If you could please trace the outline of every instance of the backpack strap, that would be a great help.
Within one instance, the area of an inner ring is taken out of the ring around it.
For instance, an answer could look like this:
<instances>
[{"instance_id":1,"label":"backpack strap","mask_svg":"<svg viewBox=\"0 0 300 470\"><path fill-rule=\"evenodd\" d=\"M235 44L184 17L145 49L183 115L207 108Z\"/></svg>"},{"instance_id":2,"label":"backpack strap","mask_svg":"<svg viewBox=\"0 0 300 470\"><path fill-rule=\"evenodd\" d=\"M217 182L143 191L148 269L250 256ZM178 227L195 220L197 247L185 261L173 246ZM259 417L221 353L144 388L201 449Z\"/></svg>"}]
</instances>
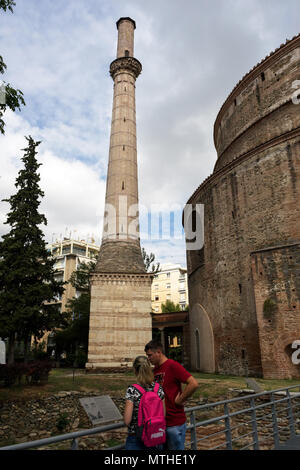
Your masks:
<instances>
[{"instance_id":1,"label":"backpack strap","mask_svg":"<svg viewBox=\"0 0 300 470\"><path fill-rule=\"evenodd\" d=\"M145 393L145 389L141 387L141 386L137 384L133 384L134 387L143 395Z\"/></svg>"},{"instance_id":2,"label":"backpack strap","mask_svg":"<svg viewBox=\"0 0 300 470\"><path fill-rule=\"evenodd\" d=\"M158 382L155 383L154 392L158 394L159 388L160 386Z\"/></svg>"}]
</instances>

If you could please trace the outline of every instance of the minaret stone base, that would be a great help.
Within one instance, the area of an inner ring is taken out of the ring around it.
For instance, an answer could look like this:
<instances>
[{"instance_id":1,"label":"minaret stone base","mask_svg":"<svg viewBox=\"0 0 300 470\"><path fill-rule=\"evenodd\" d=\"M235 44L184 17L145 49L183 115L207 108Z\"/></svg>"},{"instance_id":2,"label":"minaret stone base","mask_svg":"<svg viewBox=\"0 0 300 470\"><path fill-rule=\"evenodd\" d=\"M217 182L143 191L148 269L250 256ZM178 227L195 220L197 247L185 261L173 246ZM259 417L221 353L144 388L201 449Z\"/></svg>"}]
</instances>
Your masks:
<instances>
[{"instance_id":1,"label":"minaret stone base","mask_svg":"<svg viewBox=\"0 0 300 470\"><path fill-rule=\"evenodd\" d=\"M152 339L152 321L150 313L151 309L151 276L147 274L123 274L93 273L91 277L91 306L88 362L86 366L87 371L103 369L107 370L112 369L124 369L131 368L135 357L144 354L144 346Z\"/></svg>"}]
</instances>

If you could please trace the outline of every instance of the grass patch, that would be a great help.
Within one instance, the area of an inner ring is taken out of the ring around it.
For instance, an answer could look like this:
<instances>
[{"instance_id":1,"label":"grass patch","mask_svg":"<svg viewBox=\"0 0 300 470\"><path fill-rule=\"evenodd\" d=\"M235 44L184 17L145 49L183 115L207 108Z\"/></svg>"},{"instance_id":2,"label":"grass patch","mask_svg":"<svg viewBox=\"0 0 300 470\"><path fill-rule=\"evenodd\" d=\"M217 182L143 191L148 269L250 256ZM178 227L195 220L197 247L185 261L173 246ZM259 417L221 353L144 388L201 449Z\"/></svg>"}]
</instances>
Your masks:
<instances>
[{"instance_id":1,"label":"grass patch","mask_svg":"<svg viewBox=\"0 0 300 470\"><path fill-rule=\"evenodd\" d=\"M261 386L265 391L268 391L287 387L295 385L299 385L300 387L300 379L294 379L278 380L268 379L270 380L262 379L256 379L256 380ZM298 393L298 390L294 390L297 391Z\"/></svg>"},{"instance_id":2,"label":"grass patch","mask_svg":"<svg viewBox=\"0 0 300 470\"><path fill-rule=\"evenodd\" d=\"M105 447L108 448L116 446L122 444L123 442L119 440L112 438L108 440L105 443Z\"/></svg>"},{"instance_id":3,"label":"grass patch","mask_svg":"<svg viewBox=\"0 0 300 470\"><path fill-rule=\"evenodd\" d=\"M18 400L42 398L63 391L95 392L103 395L112 393L118 396L124 396L127 387L135 381L134 373L128 372L121 374L99 374L85 373L84 369L75 369L74 374L72 369L52 369L49 375L48 383L40 385L32 386L24 384L19 385L15 385L10 388L0 387L0 401ZM209 399L210 401L220 399L224 399L230 388L243 389L248 388L244 377L240 377L227 375L211 374L195 372L193 375L199 382L199 388L192 397L196 399ZM266 391L282 388L294 385L300 385L300 379L286 380L270 380L259 378L255 378L258 384Z\"/></svg>"},{"instance_id":4,"label":"grass patch","mask_svg":"<svg viewBox=\"0 0 300 470\"><path fill-rule=\"evenodd\" d=\"M3 447L17 444L17 443L16 439L15 439L8 437L9 438L0 440L0 448Z\"/></svg>"},{"instance_id":5,"label":"grass patch","mask_svg":"<svg viewBox=\"0 0 300 470\"><path fill-rule=\"evenodd\" d=\"M112 392L123 394L128 386L132 383L135 375L116 375L115 377L110 374L106 375L105 374L99 375L87 374L83 371L75 370L75 374L73 378L72 369L53 369L49 374L49 378L48 383L40 385L32 386L25 384L15 385L9 388L5 387L0 388L0 401L7 401L22 400L46 397L59 392L63 391L96 392L100 395Z\"/></svg>"}]
</instances>

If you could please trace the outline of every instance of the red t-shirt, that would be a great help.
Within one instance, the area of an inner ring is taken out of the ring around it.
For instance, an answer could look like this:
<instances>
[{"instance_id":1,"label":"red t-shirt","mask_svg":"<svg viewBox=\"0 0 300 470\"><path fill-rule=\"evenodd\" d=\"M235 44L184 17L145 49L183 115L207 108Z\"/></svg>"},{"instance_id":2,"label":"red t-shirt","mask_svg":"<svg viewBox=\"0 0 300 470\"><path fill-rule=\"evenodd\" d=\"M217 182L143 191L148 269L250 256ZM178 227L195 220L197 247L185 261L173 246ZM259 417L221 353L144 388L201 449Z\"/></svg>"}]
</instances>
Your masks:
<instances>
[{"instance_id":1,"label":"red t-shirt","mask_svg":"<svg viewBox=\"0 0 300 470\"><path fill-rule=\"evenodd\" d=\"M184 406L175 405L175 397L182 391L181 387L181 383L185 383L191 375L186 369L177 362L171 359L169 359L159 367L155 366L154 373L155 381L161 385L165 394L166 416L166 420L167 426L178 426L184 424L186 420L186 416L184 410Z\"/></svg>"}]
</instances>

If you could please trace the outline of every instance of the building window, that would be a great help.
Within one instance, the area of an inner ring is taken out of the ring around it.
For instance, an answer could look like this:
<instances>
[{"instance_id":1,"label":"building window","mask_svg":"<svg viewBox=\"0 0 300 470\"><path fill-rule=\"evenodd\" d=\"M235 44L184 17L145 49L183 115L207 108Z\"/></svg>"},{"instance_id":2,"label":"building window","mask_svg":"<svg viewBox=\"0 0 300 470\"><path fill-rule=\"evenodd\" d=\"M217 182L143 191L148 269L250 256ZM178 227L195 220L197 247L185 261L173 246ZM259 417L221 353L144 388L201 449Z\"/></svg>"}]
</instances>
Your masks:
<instances>
[{"instance_id":1,"label":"building window","mask_svg":"<svg viewBox=\"0 0 300 470\"><path fill-rule=\"evenodd\" d=\"M61 274L55 275L55 281L58 282L63 282L63 273L59 273Z\"/></svg>"},{"instance_id":2,"label":"building window","mask_svg":"<svg viewBox=\"0 0 300 470\"><path fill-rule=\"evenodd\" d=\"M64 268L65 266L65 259L60 259L62 260L57 261L54 266L54 269Z\"/></svg>"},{"instance_id":3,"label":"building window","mask_svg":"<svg viewBox=\"0 0 300 470\"><path fill-rule=\"evenodd\" d=\"M171 288L171 284L169 283L167 283L166 285L166 289L167 287L168 289Z\"/></svg>"},{"instance_id":4,"label":"building window","mask_svg":"<svg viewBox=\"0 0 300 470\"><path fill-rule=\"evenodd\" d=\"M73 254L81 255L85 256L86 254L86 248L76 245L73 245Z\"/></svg>"},{"instance_id":5,"label":"building window","mask_svg":"<svg viewBox=\"0 0 300 470\"><path fill-rule=\"evenodd\" d=\"M155 284L154 286L155 290L158 290L158 286L159 288L158 284Z\"/></svg>"},{"instance_id":6,"label":"building window","mask_svg":"<svg viewBox=\"0 0 300 470\"><path fill-rule=\"evenodd\" d=\"M159 301L159 296L155 296L155 301Z\"/></svg>"},{"instance_id":7,"label":"building window","mask_svg":"<svg viewBox=\"0 0 300 470\"><path fill-rule=\"evenodd\" d=\"M129 50L125 50L125 57L129 57Z\"/></svg>"},{"instance_id":8,"label":"building window","mask_svg":"<svg viewBox=\"0 0 300 470\"><path fill-rule=\"evenodd\" d=\"M167 278L170 278L170 272L169 272L167 273L166 274Z\"/></svg>"},{"instance_id":9,"label":"building window","mask_svg":"<svg viewBox=\"0 0 300 470\"><path fill-rule=\"evenodd\" d=\"M94 250L89 250L88 255L90 258L96 258L98 256L98 252Z\"/></svg>"},{"instance_id":10,"label":"building window","mask_svg":"<svg viewBox=\"0 0 300 470\"><path fill-rule=\"evenodd\" d=\"M71 245L66 245L68 246L64 246L62 250L62 254L67 254L71 253Z\"/></svg>"}]
</instances>

